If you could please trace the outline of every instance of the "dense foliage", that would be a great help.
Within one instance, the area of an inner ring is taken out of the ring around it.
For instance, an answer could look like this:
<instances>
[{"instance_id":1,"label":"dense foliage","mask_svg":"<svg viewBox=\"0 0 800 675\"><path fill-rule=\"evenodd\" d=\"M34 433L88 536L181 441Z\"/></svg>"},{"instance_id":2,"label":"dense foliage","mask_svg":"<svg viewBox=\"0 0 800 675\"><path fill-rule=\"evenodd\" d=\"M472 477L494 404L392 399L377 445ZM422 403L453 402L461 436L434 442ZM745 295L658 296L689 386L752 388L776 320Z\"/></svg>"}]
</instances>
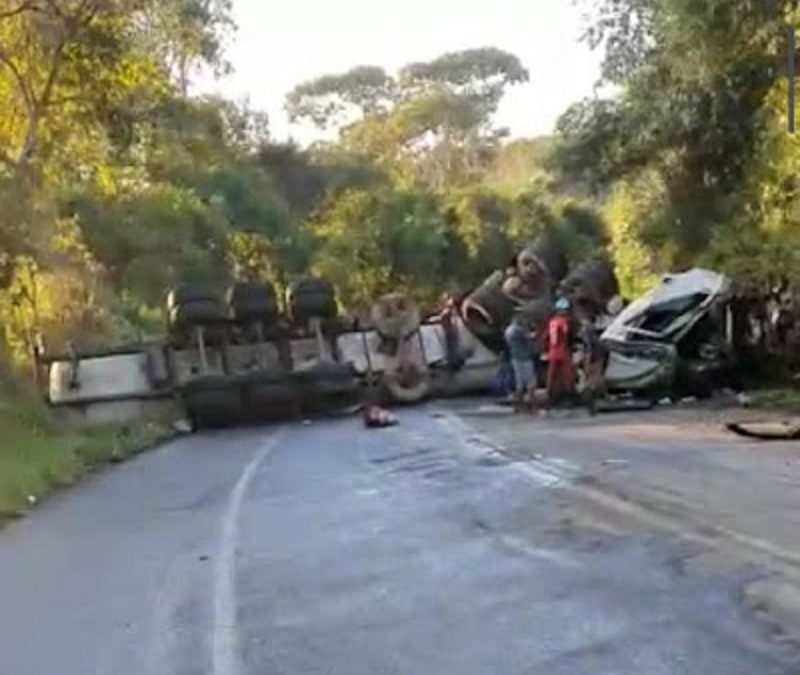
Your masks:
<instances>
[{"instance_id":1,"label":"dense foliage","mask_svg":"<svg viewBox=\"0 0 800 675\"><path fill-rule=\"evenodd\" d=\"M572 107L561 119L555 163L566 180L579 180L585 189L602 198L614 252L632 290L651 272L698 263L711 264L762 285L793 277L798 264L797 238L800 234L797 182L799 140L787 130L787 29L798 25L800 11L795 0L602 0L586 36L593 45L605 47L604 78L618 87L614 100L586 100Z\"/></svg>"}]
</instances>

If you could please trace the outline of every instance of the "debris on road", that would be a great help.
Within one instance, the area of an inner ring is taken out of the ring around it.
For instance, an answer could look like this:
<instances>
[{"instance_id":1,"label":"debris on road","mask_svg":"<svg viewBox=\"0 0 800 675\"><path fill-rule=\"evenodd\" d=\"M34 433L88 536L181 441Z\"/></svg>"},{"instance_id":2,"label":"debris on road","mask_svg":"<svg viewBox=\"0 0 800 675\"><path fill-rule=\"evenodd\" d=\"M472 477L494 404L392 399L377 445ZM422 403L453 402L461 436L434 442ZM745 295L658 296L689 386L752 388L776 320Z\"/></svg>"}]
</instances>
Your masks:
<instances>
[{"instance_id":1,"label":"debris on road","mask_svg":"<svg viewBox=\"0 0 800 675\"><path fill-rule=\"evenodd\" d=\"M730 423L726 425L728 429L739 436L761 440L800 440L800 421L783 421L779 422L762 422L740 423Z\"/></svg>"},{"instance_id":2,"label":"debris on road","mask_svg":"<svg viewBox=\"0 0 800 675\"><path fill-rule=\"evenodd\" d=\"M484 405L475 409L472 414L487 416L497 415L501 416L510 414L511 412L507 406L497 405ZM470 414L468 410L465 414Z\"/></svg>"},{"instance_id":3,"label":"debris on road","mask_svg":"<svg viewBox=\"0 0 800 675\"><path fill-rule=\"evenodd\" d=\"M363 417L364 423L367 428L384 428L397 425L398 419L387 410L375 405L369 405L364 407L363 412Z\"/></svg>"},{"instance_id":4,"label":"debris on road","mask_svg":"<svg viewBox=\"0 0 800 675\"><path fill-rule=\"evenodd\" d=\"M188 434L192 432L192 423L185 419L180 419L173 422L172 426L174 431L180 434Z\"/></svg>"},{"instance_id":5,"label":"debris on road","mask_svg":"<svg viewBox=\"0 0 800 675\"><path fill-rule=\"evenodd\" d=\"M633 398L615 398L609 397L595 402L595 412L600 413L627 412L647 411L655 407L655 402L647 399Z\"/></svg>"}]
</instances>

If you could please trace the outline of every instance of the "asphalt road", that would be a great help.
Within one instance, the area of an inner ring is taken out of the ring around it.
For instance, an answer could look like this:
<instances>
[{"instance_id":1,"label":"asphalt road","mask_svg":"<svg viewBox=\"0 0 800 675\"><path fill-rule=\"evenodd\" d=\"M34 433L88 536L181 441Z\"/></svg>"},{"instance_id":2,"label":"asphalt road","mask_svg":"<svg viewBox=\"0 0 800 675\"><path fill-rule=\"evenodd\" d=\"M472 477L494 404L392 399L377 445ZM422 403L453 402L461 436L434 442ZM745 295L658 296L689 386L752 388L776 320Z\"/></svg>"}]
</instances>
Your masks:
<instances>
[{"instance_id":1,"label":"asphalt road","mask_svg":"<svg viewBox=\"0 0 800 675\"><path fill-rule=\"evenodd\" d=\"M772 542L772 550L753 549L766 560L741 556L735 565L722 565L711 527L694 518L693 506L684 512L652 507L622 493L622 486L649 494L660 477L674 481L720 465L685 452L666 452L675 439L653 438L620 421L617 431L562 420L522 420L420 408L400 412L401 424L393 429L365 431L354 419L185 437L47 501L30 517L0 532L0 674L5 675L305 675L640 674L788 675L800 672L797 647L783 637L776 623L745 602L746 587L778 573L764 561L793 551L790 530L755 538L758 518L747 519L731 551ZM716 522L738 527L735 511L710 497L698 507ZM721 491L746 477L735 462L727 465ZM674 488L694 494L699 477Z\"/></svg>"}]
</instances>

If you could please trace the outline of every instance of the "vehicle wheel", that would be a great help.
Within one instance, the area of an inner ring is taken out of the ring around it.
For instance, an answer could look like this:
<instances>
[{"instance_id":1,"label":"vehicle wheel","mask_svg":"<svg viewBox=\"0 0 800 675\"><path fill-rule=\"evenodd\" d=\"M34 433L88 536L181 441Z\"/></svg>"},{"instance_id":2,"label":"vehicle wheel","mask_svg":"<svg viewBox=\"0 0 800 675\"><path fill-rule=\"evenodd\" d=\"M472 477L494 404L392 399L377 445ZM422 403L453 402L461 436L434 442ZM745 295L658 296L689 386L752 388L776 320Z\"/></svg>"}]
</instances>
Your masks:
<instances>
[{"instance_id":1,"label":"vehicle wheel","mask_svg":"<svg viewBox=\"0 0 800 675\"><path fill-rule=\"evenodd\" d=\"M516 304L502 290L503 278L497 277L486 282L467 297L467 308L475 307L479 308L485 312L485 316L480 311L469 312L465 319L470 323L477 325L486 324L486 329L481 332L489 329L487 317L491 320L491 328L500 332L510 321Z\"/></svg>"},{"instance_id":2,"label":"vehicle wheel","mask_svg":"<svg viewBox=\"0 0 800 675\"><path fill-rule=\"evenodd\" d=\"M279 314L276 294L273 286L268 283L260 283L248 282L235 284L229 291L227 298L234 320L240 323L262 323L266 325L276 323Z\"/></svg>"},{"instance_id":3,"label":"vehicle wheel","mask_svg":"<svg viewBox=\"0 0 800 675\"><path fill-rule=\"evenodd\" d=\"M170 310L170 325L176 327L184 327L199 324L224 322L227 318L227 313L223 304L217 300L195 300L178 305Z\"/></svg>"},{"instance_id":4,"label":"vehicle wheel","mask_svg":"<svg viewBox=\"0 0 800 675\"><path fill-rule=\"evenodd\" d=\"M197 301L214 300L219 300L218 296L211 288L204 284L194 283L186 283L178 286L170 291L167 297L166 305L169 311L181 305Z\"/></svg>"},{"instance_id":5,"label":"vehicle wheel","mask_svg":"<svg viewBox=\"0 0 800 675\"><path fill-rule=\"evenodd\" d=\"M562 280L568 271L568 262L566 257L562 248L552 235L546 233L539 236L530 247L532 251L542 263L549 274L553 282L557 283Z\"/></svg>"},{"instance_id":6,"label":"vehicle wheel","mask_svg":"<svg viewBox=\"0 0 800 675\"><path fill-rule=\"evenodd\" d=\"M349 364L333 363L321 363L308 370L293 373L293 378L296 383L302 399L304 409L310 412L320 412L336 410L351 405L358 397L360 393L359 385L353 370Z\"/></svg>"},{"instance_id":7,"label":"vehicle wheel","mask_svg":"<svg viewBox=\"0 0 800 675\"><path fill-rule=\"evenodd\" d=\"M353 371L349 364L331 363L321 363L311 369L305 371L294 373L294 377L300 388L307 394L314 396L329 396L350 394L357 390L358 385Z\"/></svg>"},{"instance_id":8,"label":"vehicle wheel","mask_svg":"<svg viewBox=\"0 0 800 675\"><path fill-rule=\"evenodd\" d=\"M609 301L619 293L619 286L612 263L605 257L596 257L585 261L577 266L564 280L564 285L569 288L579 297L590 299L597 307L604 308L608 305Z\"/></svg>"},{"instance_id":9,"label":"vehicle wheel","mask_svg":"<svg viewBox=\"0 0 800 675\"><path fill-rule=\"evenodd\" d=\"M329 319L335 318L338 311L334 288L326 279L308 278L298 282L291 287L289 294L289 303L292 320L296 323L304 323L312 318Z\"/></svg>"},{"instance_id":10,"label":"vehicle wheel","mask_svg":"<svg viewBox=\"0 0 800 675\"><path fill-rule=\"evenodd\" d=\"M416 364L399 364L383 374L382 383L394 401L405 403L416 403L425 399L430 393L432 385L429 371Z\"/></svg>"},{"instance_id":11,"label":"vehicle wheel","mask_svg":"<svg viewBox=\"0 0 800 675\"><path fill-rule=\"evenodd\" d=\"M242 409L242 399L239 384L235 379L227 377L204 377L191 381L186 384L181 392L181 397L189 419L195 429L228 427L240 422Z\"/></svg>"},{"instance_id":12,"label":"vehicle wheel","mask_svg":"<svg viewBox=\"0 0 800 675\"><path fill-rule=\"evenodd\" d=\"M421 320L420 311L416 304L405 295L400 293L383 295L372 307L372 321L379 334L383 337L398 340L403 339L411 335L420 328Z\"/></svg>"},{"instance_id":13,"label":"vehicle wheel","mask_svg":"<svg viewBox=\"0 0 800 675\"><path fill-rule=\"evenodd\" d=\"M244 379L242 387L243 394L243 410L246 419L253 422L270 421L289 418L295 416L298 408L298 394L287 374L276 372L262 372L248 376Z\"/></svg>"}]
</instances>

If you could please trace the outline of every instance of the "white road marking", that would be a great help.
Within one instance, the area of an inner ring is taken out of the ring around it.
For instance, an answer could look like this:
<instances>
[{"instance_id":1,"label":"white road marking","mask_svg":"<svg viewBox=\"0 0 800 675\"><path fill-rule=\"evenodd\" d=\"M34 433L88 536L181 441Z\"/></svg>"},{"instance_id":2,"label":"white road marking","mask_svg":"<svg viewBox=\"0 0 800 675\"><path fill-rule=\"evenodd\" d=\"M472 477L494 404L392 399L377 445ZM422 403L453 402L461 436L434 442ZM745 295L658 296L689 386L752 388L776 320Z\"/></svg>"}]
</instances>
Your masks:
<instances>
[{"instance_id":1,"label":"white road marking","mask_svg":"<svg viewBox=\"0 0 800 675\"><path fill-rule=\"evenodd\" d=\"M547 562L557 566L573 569L578 569L584 566L571 555L555 549L547 549L535 546L526 541L522 538L507 534L494 532L493 534L501 543L510 548L526 555L532 558Z\"/></svg>"},{"instance_id":2,"label":"white road marking","mask_svg":"<svg viewBox=\"0 0 800 675\"><path fill-rule=\"evenodd\" d=\"M563 486L573 482L580 472L580 467L576 464L565 459L555 457L545 458L538 457L528 462L515 462L509 465L509 470L518 472L541 487L552 488ZM504 456L504 447L478 431L459 416L449 411L437 411L433 419L457 438L461 447L476 458L483 458L495 456Z\"/></svg>"},{"instance_id":3,"label":"white road marking","mask_svg":"<svg viewBox=\"0 0 800 675\"><path fill-rule=\"evenodd\" d=\"M274 451L281 436L280 432L272 436L245 468L231 493L222 521L220 540L215 565L214 592L214 613L212 633L212 653L213 675L241 675L242 671L238 640L235 579L239 516L246 492L261 463Z\"/></svg>"}]
</instances>

